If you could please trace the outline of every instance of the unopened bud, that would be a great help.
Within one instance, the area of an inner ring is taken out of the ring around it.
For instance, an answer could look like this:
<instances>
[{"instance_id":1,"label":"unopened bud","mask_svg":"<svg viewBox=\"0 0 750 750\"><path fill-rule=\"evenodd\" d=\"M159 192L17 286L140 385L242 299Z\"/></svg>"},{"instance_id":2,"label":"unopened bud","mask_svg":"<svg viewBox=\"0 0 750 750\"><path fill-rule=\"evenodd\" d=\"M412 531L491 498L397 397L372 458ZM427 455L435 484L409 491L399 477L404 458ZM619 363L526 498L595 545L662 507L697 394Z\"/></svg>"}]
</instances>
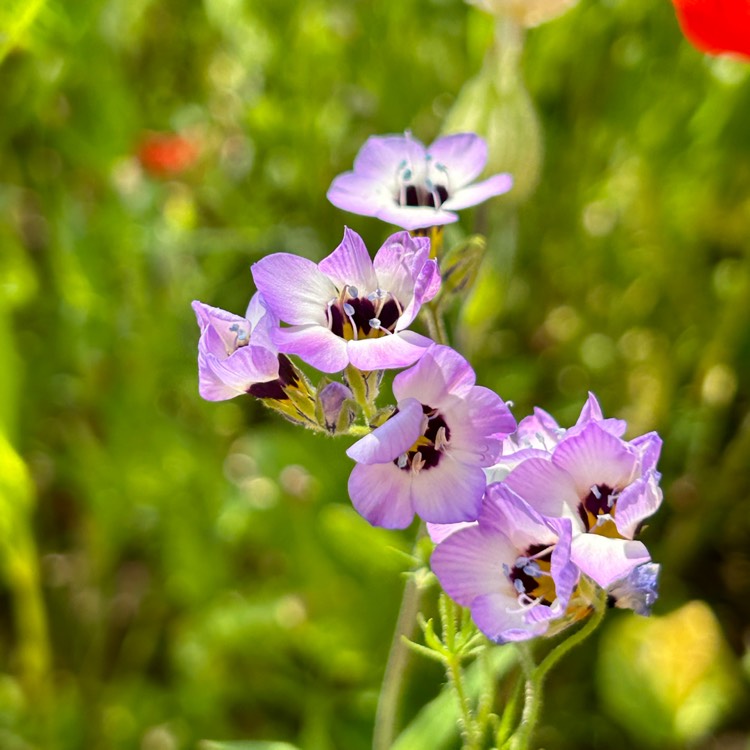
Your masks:
<instances>
[{"instance_id":1,"label":"unopened bud","mask_svg":"<svg viewBox=\"0 0 750 750\"><path fill-rule=\"evenodd\" d=\"M526 27L532 27L553 19L562 14L576 4L577 0L466 0L466 2L496 16L506 16L512 18L520 24Z\"/></svg>"},{"instance_id":2,"label":"unopened bud","mask_svg":"<svg viewBox=\"0 0 750 750\"><path fill-rule=\"evenodd\" d=\"M488 50L482 69L479 74L465 83L446 119L444 129L445 133L474 132L485 138L488 148L487 174L507 172L513 176L514 184L505 201L523 202L536 188L540 175L543 157L542 133L538 117L522 77L520 58L523 47L523 28L511 18L498 19L493 46Z\"/></svg>"},{"instance_id":3,"label":"unopened bud","mask_svg":"<svg viewBox=\"0 0 750 750\"><path fill-rule=\"evenodd\" d=\"M319 390L317 395L316 414L319 424L333 434L347 431L355 416L355 411L353 407L354 401L352 391L342 383L333 381L328 383Z\"/></svg>"}]
</instances>

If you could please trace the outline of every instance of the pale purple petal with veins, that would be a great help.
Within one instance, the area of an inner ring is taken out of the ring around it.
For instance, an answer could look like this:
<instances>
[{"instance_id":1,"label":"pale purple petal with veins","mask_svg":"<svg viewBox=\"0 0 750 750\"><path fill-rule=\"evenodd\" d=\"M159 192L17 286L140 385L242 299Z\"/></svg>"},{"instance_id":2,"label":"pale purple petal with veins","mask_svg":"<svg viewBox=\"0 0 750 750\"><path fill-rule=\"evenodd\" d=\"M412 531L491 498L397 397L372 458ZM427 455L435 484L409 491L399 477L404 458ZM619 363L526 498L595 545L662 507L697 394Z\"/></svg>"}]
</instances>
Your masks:
<instances>
[{"instance_id":1,"label":"pale purple petal with veins","mask_svg":"<svg viewBox=\"0 0 750 750\"><path fill-rule=\"evenodd\" d=\"M473 133L458 133L441 137L432 143L428 150L428 160L435 172L434 179L440 179L440 169L434 165L441 165L448 170L452 183L461 186L469 184L479 176L485 167L488 156L487 144L484 139Z\"/></svg>"},{"instance_id":2,"label":"pale purple petal with veins","mask_svg":"<svg viewBox=\"0 0 750 750\"><path fill-rule=\"evenodd\" d=\"M581 571L603 588L607 588L613 583L629 575L634 568L651 560L650 556L646 548L641 542L609 538L597 534L587 533L574 537L571 548L571 558Z\"/></svg>"},{"instance_id":3,"label":"pale purple petal with veins","mask_svg":"<svg viewBox=\"0 0 750 750\"><path fill-rule=\"evenodd\" d=\"M423 469L419 476L414 478L412 485L412 501L415 511L423 520L439 524L474 521L478 516L482 505L482 496L487 482L481 467L456 460L448 451L438 465L428 470Z\"/></svg>"},{"instance_id":4,"label":"pale purple petal with veins","mask_svg":"<svg viewBox=\"0 0 750 750\"><path fill-rule=\"evenodd\" d=\"M422 433L424 416L421 403L415 399L407 399L399 403L399 411L377 429L362 438L351 446L346 452L348 456L359 463L368 465L378 463L387 463L394 460L398 456L408 450Z\"/></svg>"},{"instance_id":5,"label":"pale purple petal with veins","mask_svg":"<svg viewBox=\"0 0 750 750\"><path fill-rule=\"evenodd\" d=\"M578 506L581 500L572 479L568 473L549 460L534 457L525 460L511 471L504 481L506 485L543 515L555 517L566 517L578 520Z\"/></svg>"},{"instance_id":6,"label":"pale purple petal with veins","mask_svg":"<svg viewBox=\"0 0 750 750\"><path fill-rule=\"evenodd\" d=\"M343 240L337 248L319 264L318 268L341 290L348 285L354 286L358 290L371 290L377 287L378 283L373 266L373 262L364 243L359 235L348 228L345 228Z\"/></svg>"},{"instance_id":7,"label":"pale purple petal with veins","mask_svg":"<svg viewBox=\"0 0 750 750\"><path fill-rule=\"evenodd\" d=\"M316 264L308 259L288 253L275 253L261 259L252 266L253 278L268 307L280 320L292 325L315 323L323 326L327 325L325 313L328 301L339 293L331 280L321 272Z\"/></svg>"},{"instance_id":8,"label":"pale purple petal with veins","mask_svg":"<svg viewBox=\"0 0 750 750\"><path fill-rule=\"evenodd\" d=\"M420 359L433 343L431 339L411 331L406 330L376 339L366 339L346 342L349 361L355 367L363 371L371 371L381 369L406 367L413 364Z\"/></svg>"},{"instance_id":9,"label":"pale purple petal with veins","mask_svg":"<svg viewBox=\"0 0 750 750\"><path fill-rule=\"evenodd\" d=\"M393 471L393 463L367 465L358 463L351 473L348 484L348 491L355 509L372 525L390 529L402 529L407 527L415 517L410 495L411 488L409 477L398 470Z\"/></svg>"},{"instance_id":10,"label":"pale purple petal with veins","mask_svg":"<svg viewBox=\"0 0 750 750\"><path fill-rule=\"evenodd\" d=\"M504 194L510 191L513 185L513 178L508 174L497 174L481 182L457 190L442 204L441 209L448 211L458 211L484 202L490 198Z\"/></svg>"},{"instance_id":11,"label":"pale purple petal with veins","mask_svg":"<svg viewBox=\"0 0 750 750\"><path fill-rule=\"evenodd\" d=\"M582 428L581 432L560 442L554 451L552 460L559 467L566 471L572 477L579 496L583 500L594 485L605 485L611 488L624 488L636 477L637 459L635 452L628 448L627 444L604 430L594 421Z\"/></svg>"},{"instance_id":12,"label":"pale purple petal with veins","mask_svg":"<svg viewBox=\"0 0 750 750\"><path fill-rule=\"evenodd\" d=\"M661 505L663 495L658 483L659 477L658 472L650 471L644 476L634 482L624 489L617 500L616 510L614 518L618 531L624 538L630 539L634 537L643 521L655 513Z\"/></svg>"},{"instance_id":13,"label":"pale purple petal with veins","mask_svg":"<svg viewBox=\"0 0 750 750\"><path fill-rule=\"evenodd\" d=\"M316 325L303 325L276 329L274 333L274 341L281 352L296 354L309 364L322 372L329 373L339 372L345 368L349 361L345 340L335 335L327 328Z\"/></svg>"},{"instance_id":14,"label":"pale purple petal with veins","mask_svg":"<svg viewBox=\"0 0 750 750\"><path fill-rule=\"evenodd\" d=\"M421 141L410 135L401 135L371 136L361 148L354 162L354 171L366 177L381 179L395 178L398 165L403 161L407 162L406 166L415 169L424 163L426 155L425 147Z\"/></svg>"},{"instance_id":15,"label":"pale purple petal with veins","mask_svg":"<svg viewBox=\"0 0 750 750\"><path fill-rule=\"evenodd\" d=\"M460 397L468 395L477 380L474 371L463 357L449 347L436 345L427 352L419 363L412 368L397 375L393 383L393 392L397 400L409 397L416 397L426 404L441 401L450 393Z\"/></svg>"}]
</instances>

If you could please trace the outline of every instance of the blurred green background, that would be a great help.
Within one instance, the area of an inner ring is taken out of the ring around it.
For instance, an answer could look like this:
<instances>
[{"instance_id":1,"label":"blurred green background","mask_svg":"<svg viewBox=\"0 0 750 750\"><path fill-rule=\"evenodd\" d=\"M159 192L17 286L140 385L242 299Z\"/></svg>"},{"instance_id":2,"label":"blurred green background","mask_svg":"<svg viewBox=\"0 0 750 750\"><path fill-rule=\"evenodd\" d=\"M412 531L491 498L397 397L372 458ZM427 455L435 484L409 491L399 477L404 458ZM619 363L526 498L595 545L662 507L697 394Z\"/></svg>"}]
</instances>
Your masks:
<instances>
[{"instance_id":1,"label":"blurred green background","mask_svg":"<svg viewBox=\"0 0 750 750\"><path fill-rule=\"evenodd\" d=\"M324 199L332 177L348 168L367 135L410 129L427 143L438 134L463 85L479 71L493 35L492 18L455 0L305 0L108 0L5 0L0 11L0 612L0 749L172 750L201 747L201 740L275 739L309 750L367 749L378 691L398 603L410 535L373 530L352 511L346 493L346 441L317 438L276 419L249 398L215 405L197 397L195 299L242 313L253 290L249 264L266 253L283 250L320 258L337 246L346 222L375 250L389 231L375 220L342 214ZM456 345L471 358L482 382L514 402L519 419L537 403L570 425L591 388L608 413L629 419L631 437L654 428L662 434L665 505L642 535L663 570L660 598L651 621L613 610L597 638L566 658L551 680L539 743L550 750L573 748L745 748L749 747L750 528L750 65L701 55L684 41L667 0L585 0L561 18L529 31L518 66L492 105L494 154L528 182L527 193L465 214L449 241L477 227L491 231L490 257L476 294L450 323ZM405 723L440 692L443 676L433 665L414 661L404 708ZM199 155L169 175L149 151L153 132L182 133ZM421 728L405 749L456 748L456 738L423 713Z\"/></svg>"}]
</instances>

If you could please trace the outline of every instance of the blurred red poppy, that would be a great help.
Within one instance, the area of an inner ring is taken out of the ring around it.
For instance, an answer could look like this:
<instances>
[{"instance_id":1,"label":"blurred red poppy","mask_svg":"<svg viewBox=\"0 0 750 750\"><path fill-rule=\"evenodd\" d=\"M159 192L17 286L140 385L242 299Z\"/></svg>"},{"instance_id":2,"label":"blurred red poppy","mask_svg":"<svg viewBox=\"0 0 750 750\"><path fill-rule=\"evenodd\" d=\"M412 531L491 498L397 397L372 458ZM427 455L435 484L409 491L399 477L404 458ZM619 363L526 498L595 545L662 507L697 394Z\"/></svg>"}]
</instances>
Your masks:
<instances>
[{"instance_id":1,"label":"blurred red poppy","mask_svg":"<svg viewBox=\"0 0 750 750\"><path fill-rule=\"evenodd\" d=\"M197 161L199 150L195 142L181 135L172 133L152 133L145 136L138 147L138 157L144 169L154 176L161 177L176 176L189 168Z\"/></svg>"},{"instance_id":2,"label":"blurred red poppy","mask_svg":"<svg viewBox=\"0 0 750 750\"><path fill-rule=\"evenodd\" d=\"M739 54L750 62L750 0L673 0L682 31L691 43L700 50L710 54L732 53Z\"/></svg>"}]
</instances>

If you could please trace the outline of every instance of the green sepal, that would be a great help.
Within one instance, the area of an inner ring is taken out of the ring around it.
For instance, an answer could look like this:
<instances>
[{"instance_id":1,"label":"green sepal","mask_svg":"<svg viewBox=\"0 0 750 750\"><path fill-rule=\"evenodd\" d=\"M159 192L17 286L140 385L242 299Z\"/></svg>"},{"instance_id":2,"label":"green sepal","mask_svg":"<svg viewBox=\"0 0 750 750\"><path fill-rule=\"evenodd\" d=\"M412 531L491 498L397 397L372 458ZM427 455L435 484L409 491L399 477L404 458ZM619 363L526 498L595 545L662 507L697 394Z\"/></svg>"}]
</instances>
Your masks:
<instances>
[{"instance_id":1,"label":"green sepal","mask_svg":"<svg viewBox=\"0 0 750 750\"><path fill-rule=\"evenodd\" d=\"M450 304L457 298L464 298L472 288L477 278L481 264L486 252L487 246L486 238L481 235L472 235L453 247L445 256L441 264L441 274L442 282L440 291L434 303L438 310L442 309Z\"/></svg>"}]
</instances>

